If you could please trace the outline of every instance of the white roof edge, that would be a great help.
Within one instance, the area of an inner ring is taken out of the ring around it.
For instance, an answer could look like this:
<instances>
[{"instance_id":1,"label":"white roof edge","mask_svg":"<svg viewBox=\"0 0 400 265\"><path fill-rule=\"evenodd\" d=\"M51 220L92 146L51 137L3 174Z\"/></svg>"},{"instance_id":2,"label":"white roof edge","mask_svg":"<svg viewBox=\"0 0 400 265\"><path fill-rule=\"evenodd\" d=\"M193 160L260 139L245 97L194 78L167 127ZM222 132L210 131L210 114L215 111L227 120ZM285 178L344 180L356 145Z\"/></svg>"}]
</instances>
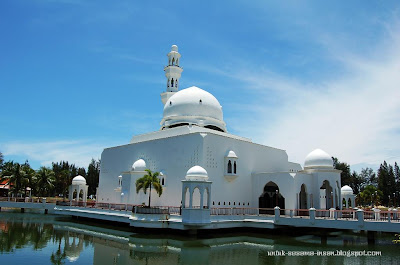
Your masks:
<instances>
[{"instance_id":1,"label":"white roof edge","mask_svg":"<svg viewBox=\"0 0 400 265\"><path fill-rule=\"evenodd\" d=\"M163 138L189 134L194 133L203 132L207 133L211 133L228 137L245 141L250 142L252 142L251 139L230 134L229 133L221 132L214 130L202 127L197 126L193 125L195 126L182 126L148 133L135 136L132 137L130 143L136 143L146 141L159 139Z\"/></svg>"},{"instance_id":2,"label":"white roof edge","mask_svg":"<svg viewBox=\"0 0 400 265\"><path fill-rule=\"evenodd\" d=\"M181 127L171 128L167 129L148 133L135 136L132 137L130 143L121 145L104 148L104 150L125 146L132 144L161 139L166 138L174 137L182 135L187 135L197 133L205 133L217 135L227 137L238 140L247 142L252 144L269 148L285 152L286 154L286 150L257 143L255 143L249 138L238 136L228 133L197 126L192 126L190 129L189 126L179 126Z\"/></svg>"}]
</instances>

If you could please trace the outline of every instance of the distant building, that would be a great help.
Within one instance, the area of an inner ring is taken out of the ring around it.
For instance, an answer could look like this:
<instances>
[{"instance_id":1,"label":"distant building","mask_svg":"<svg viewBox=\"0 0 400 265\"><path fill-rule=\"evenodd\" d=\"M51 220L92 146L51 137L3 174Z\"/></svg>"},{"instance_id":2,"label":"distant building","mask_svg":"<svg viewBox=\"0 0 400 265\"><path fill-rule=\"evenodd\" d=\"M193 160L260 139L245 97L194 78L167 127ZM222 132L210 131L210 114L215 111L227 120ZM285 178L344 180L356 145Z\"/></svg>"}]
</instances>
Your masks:
<instances>
[{"instance_id":1,"label":"distant building","mask_svg":"<svg viewBox=\"0 0 400 265\"><path fill-rule=\"evenodd\" d=\"M289 209L307 209L311 207L321 209L342 208L340 171L333 168L333 162L330 155L319 149L313 151L305 158L304 168L299 164L288 161L287 151L251 142L250 139L228 133L223 118L222 108L218 100L210 93L194 86L179 91L179 81L183 70L180 65L180 56L177 45L173 45L168 55L168 64L164 69L167 81L166 90L160 95L164 108L159 131L149 133L133 137L128 144L104 149L101 159L101 168L98 192L98 202L141 204L147 202L148 194L136 193L135 181L146 173L145 169L160 172L160 181L163 187L163 195L158 197L153 188L152 205L165 206L180 206L182 202L182 183L188 170L196 165L205 169L212 184L211 200L204 199L203 207L245 207L272 208L276 206ZM200 205L200 189L194 189L193 193L184 195L189 199L192 195L194 205ZM210 205L206 205L208 200Z\"/></svg>"},{"instance_id":2,"label":"distant building","mask_svg":"<svg viewBox=\"0 0 400 265\"><path fill-rule=\"evenodd\" d=\"M4 181L0 181L0 197L7 197L9 193L10 187L9 183L8 182L10 181L6 180L2 180Z\"/></svg>"}]
</instances>

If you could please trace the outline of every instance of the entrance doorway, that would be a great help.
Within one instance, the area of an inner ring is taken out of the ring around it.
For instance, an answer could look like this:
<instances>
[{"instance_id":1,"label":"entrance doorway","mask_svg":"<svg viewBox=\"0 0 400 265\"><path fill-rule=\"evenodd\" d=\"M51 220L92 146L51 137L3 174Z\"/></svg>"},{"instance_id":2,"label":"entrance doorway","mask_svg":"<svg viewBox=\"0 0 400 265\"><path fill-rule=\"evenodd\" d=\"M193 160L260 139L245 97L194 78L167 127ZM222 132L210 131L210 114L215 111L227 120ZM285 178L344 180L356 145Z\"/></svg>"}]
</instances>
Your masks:
<instances>
[{"instance_id":1,"label":"entrance doorway","mask_svg":"<svg viewBox=\"0 0 400 265\"><path fill-rule=\"evenodd\" d=\"M259 198L259 208L265 208L261 210L260 209L260 214L274 214L274 210L272 209L276 206L278 206L282 209L286 208L285 207L285 198L280 194L278 185L277 185L273 182L268 182L264 187L264 188L263 192Z\"/></svg>"}]
</instances>

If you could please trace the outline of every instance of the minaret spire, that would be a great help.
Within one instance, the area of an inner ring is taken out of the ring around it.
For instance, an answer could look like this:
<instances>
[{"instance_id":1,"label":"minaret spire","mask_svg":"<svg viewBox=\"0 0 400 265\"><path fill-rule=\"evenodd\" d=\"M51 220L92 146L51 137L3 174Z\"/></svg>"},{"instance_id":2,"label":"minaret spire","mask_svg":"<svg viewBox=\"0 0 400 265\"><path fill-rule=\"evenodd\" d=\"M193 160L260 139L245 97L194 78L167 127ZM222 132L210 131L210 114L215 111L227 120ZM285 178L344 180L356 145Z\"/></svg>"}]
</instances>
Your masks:
<instances>
[{"instance_id":1,"label":"minaret spire","mask_svg":"<svg viewBox=\"0 0 400 265\"><path fill-rule=\"evenodd\" d=\"M179 80L181 76L181 74L183 70L179 65L181 55L178 51L178 49L177 45L172 45L171 50L167 55L168 57L168 65L164 67L165 75L167 79L167 85L166 92L161 93L161 99L164 105L170 97L178 91L179 85Z\"/></svg>"}]
</instances>

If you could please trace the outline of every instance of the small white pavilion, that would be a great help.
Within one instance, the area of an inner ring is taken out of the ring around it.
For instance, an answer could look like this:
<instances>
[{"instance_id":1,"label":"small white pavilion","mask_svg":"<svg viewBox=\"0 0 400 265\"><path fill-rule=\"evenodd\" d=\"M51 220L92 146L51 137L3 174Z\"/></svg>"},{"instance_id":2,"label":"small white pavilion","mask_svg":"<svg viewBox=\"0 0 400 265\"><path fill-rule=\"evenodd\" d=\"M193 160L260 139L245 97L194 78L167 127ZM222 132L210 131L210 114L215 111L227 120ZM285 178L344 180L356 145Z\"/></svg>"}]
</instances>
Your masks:
<instances>
[{"instance_id":1,"label":"small white pavilion","mask_svg":"<svg viewBox=\"0 0 400 265\"><path fill-rule=\"evenodd\" d=\"M86 184L86 180L83 176L79 175L75 177L74 177L72 181L72 183L69 188L69 199L71 203L73 201L87 203L88 185Z\"/></svg>"},{"instance_id":2,"label":"small white pavilion","mask_svg":"<svg viewBox=\"0 0 400 265\"><path fill-rule=\"evenodd\" d=\"M356 206L355 203L355 196L351 187L347 185L346 185L341 188L341 195L343 199L342 198L343 207L346 208L353 208Z\"/></svg>"},{"instance_id":3,"label":"small white pavilion","mask_svg":"<svg viewBox=\"0 0 400 265\"><path fill-rule=\"evenodd\" d=\"M185 223L210 223L210 210L211 190L211 186L212 182L208 180L208 174L206 170L200 166L196 165L188 170L186 175L185 180L182 180L182 221Z\"/></svg>"}]
</instances>

